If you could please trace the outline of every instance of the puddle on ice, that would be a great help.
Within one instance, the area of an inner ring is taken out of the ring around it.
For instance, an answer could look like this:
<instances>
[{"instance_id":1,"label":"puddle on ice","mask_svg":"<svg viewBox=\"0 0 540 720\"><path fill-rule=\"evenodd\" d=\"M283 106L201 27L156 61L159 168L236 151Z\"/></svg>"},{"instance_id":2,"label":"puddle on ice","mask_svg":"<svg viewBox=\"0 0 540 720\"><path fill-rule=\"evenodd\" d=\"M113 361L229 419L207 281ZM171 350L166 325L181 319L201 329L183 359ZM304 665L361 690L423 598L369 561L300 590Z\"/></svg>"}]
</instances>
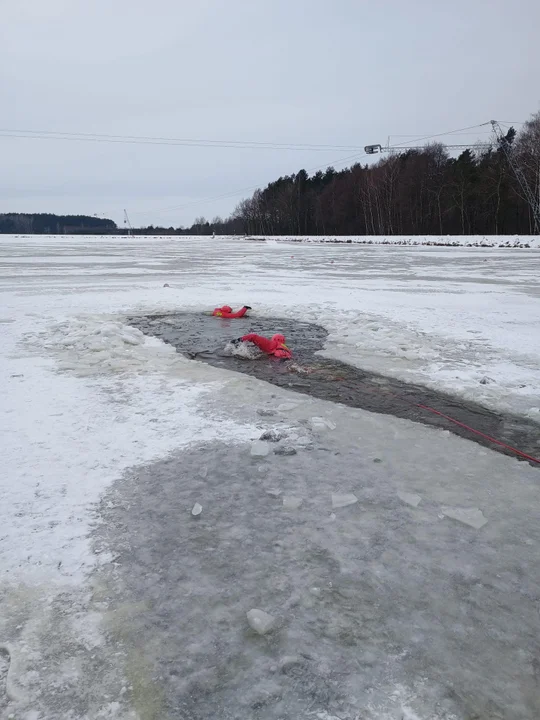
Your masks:
<instances>
[{"instance_id":1,"label":"puddle on ice","mask_svg":"<svg viewBox=\"0 0 540 720\"><path fill-rule=\"evenodd\" d=\"M328 333L321 326L289 319L251 318L224 320L201 314L180 313L171 315L158 315L128 318L128 322L146 334L160 339L174 346L178 352L215 366L248 374L287 389L322 399L378 413L387 414L444 429L497 451L518 457L503 447L421 406L431 408L460 422L465 425L534 457L540 457L540 427L527 418L497 413L476 404L422 387L379 375L333 360L324 359L316 354L324 345ZM294 350L294 360L281 361L261 355L249 345L231 355L229 341L249 332L254 332L268 336L280 331L286 336L288 345Z\"/></svg>"}]
</instances>

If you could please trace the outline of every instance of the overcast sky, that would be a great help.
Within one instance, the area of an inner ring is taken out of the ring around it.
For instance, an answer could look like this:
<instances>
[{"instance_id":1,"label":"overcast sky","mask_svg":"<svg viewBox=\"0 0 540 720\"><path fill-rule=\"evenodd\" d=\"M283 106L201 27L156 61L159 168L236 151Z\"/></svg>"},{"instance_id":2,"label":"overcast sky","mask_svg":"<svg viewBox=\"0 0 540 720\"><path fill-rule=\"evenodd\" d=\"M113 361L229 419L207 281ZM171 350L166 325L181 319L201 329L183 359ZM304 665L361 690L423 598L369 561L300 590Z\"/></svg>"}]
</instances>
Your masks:
<instances>
[{"instance_id":1,"label":"overcast sky","mask_svg":"<svg viewBox=\"0 0 540 720\"><path fill-rule=\"evenodd\" d=\"M411 141L410 135L428 135L496 119L522 122L540 108L540 0L199 0L0 0L0 67L1 129L201 139L358 146L375 143ZM250 189L302 168L348 165L354 150L258 150L231 148L137 145L0 137L0 211L103 214L121 223L125 207L134 224L190 225L195 216L227 215ZM455 143L488 138L479 131L467 136L456 136Z\"/></svg>"}]
</instances>

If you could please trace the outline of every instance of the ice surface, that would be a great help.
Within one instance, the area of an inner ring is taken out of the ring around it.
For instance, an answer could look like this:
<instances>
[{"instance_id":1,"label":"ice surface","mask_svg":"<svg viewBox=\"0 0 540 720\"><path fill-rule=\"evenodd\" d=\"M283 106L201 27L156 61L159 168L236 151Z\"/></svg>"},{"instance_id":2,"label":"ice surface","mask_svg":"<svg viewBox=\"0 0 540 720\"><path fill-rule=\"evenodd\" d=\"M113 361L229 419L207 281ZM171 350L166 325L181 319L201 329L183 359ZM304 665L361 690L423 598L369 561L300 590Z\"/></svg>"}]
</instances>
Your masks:
<instances>
[{"instance_id":1,"label":"ice surface","mask_svg":"<svg viewBox=\"0 0 540 720\"><path fill-rule=\"evenodd\" d=\"M420 503L422 499L420 495L412 493L406 492L398 491L397 495L403 502L413 507L417 507Z\"/></svg>"},{"instance_id":2,"label":"ice surface","mask_svg":"<svg viewBox=\"0 0 540 720\"><path fill-rule=\"evenodd\" d=\"M354 504L358 502L358 497L354 494L350 493L348 494L332 494L331 498L332 500L332 506L334 509L341 508Z\"/></svg>"},{"instance_id":3,"label":"ice surface","mask_svg":"<svg viewBox=\"0 0 540 720\"><path fill-rule=\"evenodd\" d=\"M412 708L421 720L462 720L475 715L488 717L502 708L516 709L509 716L537 720L535 707L523 707L515 677L530 677L530 654L536 643L538 614L534 595L536 550L540 541L534 507L538 476L534 469L491 451L479 457L478 447L457 437L443 438L438 431L393 418L377 417L342 407L335 411L340 431L315 442L312 450L289 457L285 474L281 462L268 463L268 479L254 483L246 446L230 447L225 441L182 452L137 470L114 488L113 504L100 527L112 547L130 547L130 553L110 576L120 609L135 597L142 607L128 615L120 630L127 647L144 648L171 707L184 702L183 717L250 717L256 702L260 720L297 720L307 708L345 718L399 718L401 705ZM490 509L489 529L465 532L454 521L437 522L436 508L457 503L458 497L474 498L474 505ZM179 515L193 494L192 481L202 456L209 467L204 497L211 497L209 523L179 523ZM284 617L283 628L260 643L241 621L251 607ZM349 480L360 505L336 510L334 523L325 516L337 477ZM404 512L395 495L412 487L420 493L430 512ZM279 488L288 496L305 499L299 510L288 510L266 491ZM375 453L386 447L385 465L374 465L364 449L367 442ZM512 483L512 503L507 503L508 473L519 466L520 483ZM299 655L303 661L280 669L281 657ZM520 525L511 522L517 497L522 504ZM301 419L325 408L325 402L314 402ZM235 391L229 385L219 399L230 405ZM259 387L258 393L286 395L281 389ZM447 693L449 682L461 689L458 697ZM494 634L476 631L479 625L496 628ZM453 462L429 463L442 454ZM182 683L178 685L177 666L182 666ZM269 701L259 705L268 689ZM187 482L178 482L180 469ZM426 665L437 670L424 674Z\"/></svg>"},{"instance_id":4,"label":"ice surface","mask_svg":"<svg viewBox=\"0 0 540 720\"><path fill-rule=\"evenodd\" d=\"M452 392L495 408L540 417L540 306L538 299L537 250L464 248L296 245L293 266L290 246L229 239L180 238L16 237L0 235L1 385L0 572L0 641L14 647L14 683L23 678L26 700L14 715L134 718L130 686L157 703L152 687L168 683L168 668L181 665L183 673L170 679L182 702L194 703L193 717L220 716L223 707L240 717L297 718L308 708L325 716L395 719L403 703L424 720L498 715L537 720L540 710L528 683L537 646L538 525L535 513L538 477L530 467L455 438L391 418L336 408L187 360L162 342L142 336L124 322L127 315L209 310L219 304L253 304L256 314L318 322L330 332L324 354L369 369ZM315 433L310 452L271 462L263 477L247 460L250 441L261 433L255 408L286 413L288 422L330 417L340 431ZM274 674L275 687L266 684L271 660L239 630L247 606L291 607L292 638L280 637L284 654L305 652L305 663ZM427 507L465 509L464 519L490 525L481 533L462 532L457 524L410 512L405 523L394 499L410 487L420 492ZM347 480L362 504L362 514L343 512L331 523L324 516L337 475ZM204 500L212 524L180 521L196 495ZM94 554L88 534L98 526L111 544ZM216 449L200 454L197 443L226 442L218 464ZM125 676L123 647L138 660L129 680ZM288 501L282 505L265 492L280 487ZM103 505L99 499L114 489L118 494ZM201 458L211 471L201 477ZM481 243L498 245L499 237Z\"/></svg>"},{"instance_id":5,"label":"ice surface","mask_svg":"<svg viewBox=\"0 0 540 720\"><path fill-rule=\"evenodd\" d=\"M477 508L442 507L441 511L444 516L454 519L462 523L470 526L476 529L482 528L488 521L484 516L481 510Z\"/></svg>"},{"instance_id":6,"label":"ice surface","mask_svg":"<svg viewBox=\"0 0 540 720\"><path fill-rule=\"evenodd\" d=\"M246 613L247 619L251 628L261 635L264 635L272 629L275 623L275 618L261 609L252 609Z\"/></svg>"},{"instance_id":7,"label":"ice surface","mask_svg":"<svg viewBox=\"0 0 540 720\"><path fill-rule=\"evenodd\" d=\"M269 454L270 450L269 443L259 440L252 443L250 451L251 456L255 458L261 458L265 457Z\"/></svg>"}]
</instances>

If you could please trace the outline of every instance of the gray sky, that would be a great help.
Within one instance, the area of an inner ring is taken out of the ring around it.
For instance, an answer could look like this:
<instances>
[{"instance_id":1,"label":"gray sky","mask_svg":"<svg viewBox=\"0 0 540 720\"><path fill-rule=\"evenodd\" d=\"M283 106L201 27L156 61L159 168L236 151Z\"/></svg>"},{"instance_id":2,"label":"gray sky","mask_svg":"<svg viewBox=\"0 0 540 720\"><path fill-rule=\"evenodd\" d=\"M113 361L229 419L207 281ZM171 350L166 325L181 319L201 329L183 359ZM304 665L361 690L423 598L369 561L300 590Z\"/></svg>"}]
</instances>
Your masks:
<instances>
[{"instance_id":1,"label":"gray sky","mask_svg":"<svg viewBox=\"0 0 540 720\"><path fill-rule=\"evenodd\" d=\"M386 141L389 134L395 143L412 140L398 135L426 135L477 124L490 119L523 121L540 108L540 2L536 0L369 0L91 0L0 0L0 65L1 129L163 137L358 146ZM76 213L108 215L120 223L126 207L134 224L190 224L196 215L227 215L247 192L231 195L240 189L261 186L283 174L337 163L355 151L273 150L116 144L0 137L0 211ZM478 131L454 142L487 138Z\"/></svg>"}]
</instances>

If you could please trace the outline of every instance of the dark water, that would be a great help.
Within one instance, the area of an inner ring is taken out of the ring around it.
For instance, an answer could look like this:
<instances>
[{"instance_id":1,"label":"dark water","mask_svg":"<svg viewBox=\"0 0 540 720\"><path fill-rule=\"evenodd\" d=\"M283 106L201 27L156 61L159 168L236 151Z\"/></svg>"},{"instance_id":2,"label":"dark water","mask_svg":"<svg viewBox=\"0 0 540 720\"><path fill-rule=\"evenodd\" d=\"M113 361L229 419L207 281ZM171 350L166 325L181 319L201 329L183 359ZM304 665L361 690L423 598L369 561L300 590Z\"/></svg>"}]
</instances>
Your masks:
<instances>
[{"instance_id":1,"label":"dark water","mask_svg":"<svg viewBox=\"0 0 540 720\"><path fill-rule=\"evenodd\" d=\"M341 362L322 358L315 353L323 348L328 333L320 326L288 319L248 318L225 320L198 314L179 313L172 315L157 315L128 318L128 322L146 334L157 337L174 346L178 352L212 365L248 374L287 389L315 397L374 412L386 414L441 428L495 450L519 458L516 454L477 434L419 406L427 406L533 457L540 458L540 426L523 417L497 413L481 406L446 394L353 367ZM282 332L294 354L293 361L282 361L265 356L249 359L228 355L225 350L228 341L252 331L267 336Z\"/></svg>"}]
</instances>

